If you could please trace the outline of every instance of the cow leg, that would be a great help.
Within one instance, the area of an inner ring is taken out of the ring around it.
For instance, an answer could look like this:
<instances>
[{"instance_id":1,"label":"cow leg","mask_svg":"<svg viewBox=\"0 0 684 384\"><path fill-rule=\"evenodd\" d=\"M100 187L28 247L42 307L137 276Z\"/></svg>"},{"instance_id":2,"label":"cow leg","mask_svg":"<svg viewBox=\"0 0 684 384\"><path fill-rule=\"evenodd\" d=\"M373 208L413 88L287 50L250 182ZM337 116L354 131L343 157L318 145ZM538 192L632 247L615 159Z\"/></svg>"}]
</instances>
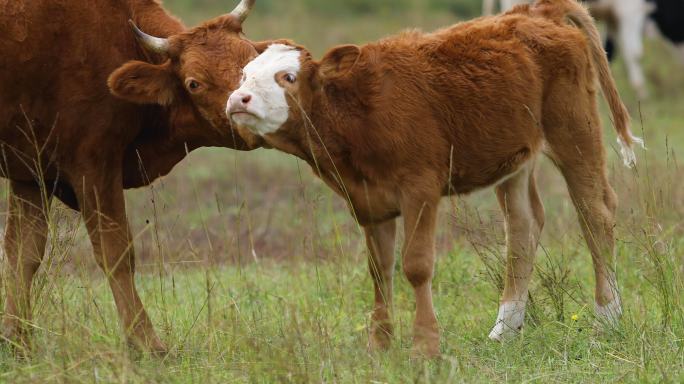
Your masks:
<instances>
[{"instance_id":1,"label":"cow leg","mask_svg":"<svg viewBox=\"0 0 684 384\"><path fill-rule=\"evenodd\" d=\"M617 7L618 19L618 36L626 65L631 85L640 99L644 99L648 97L648 92L642 67L640 62L643 54L643 37L646 15L643 10L622 9L621 7Z\"/></svg>"},{"instance_id":2,"label":"cow leg","mask_svg":"<svg viewBox=\"0 0 684 384\"><path fill-rule=\"evenodd\" d=\"M604 169L600 165L587 162L579 166L560 166L568 186L570 194L576 209L585 240L590 250L594 266L596 283L595 292L596 314L600 319L612 324L617 322L622 313L621 303L615 273L613 268L614 258L614 238L615 214L617 206L617 197L610 185Z\"/></svg>"},{"instance_id":3,"label":"cow leg","mask_svg":"<svg viewBox=\"0 0 684 384\"><path fill-rule=\"evenodd\" d=\"M432 198L405 198L401 205L404 222L405 235L403 249L403 270L414 290L416 301L416 316L414 322L414 354L428 357L439 356L439 330L432 300L431 284L434 272L435 256L435 231L439 199L438 195Z\"/></svg>"},{"instance_id":4,"label":"cow leg","mask_svg":"<svg viewBox=\"0 0 684 384\"><path fill-rule=\"evenodd\" d=\"M483 0L483 15L487 16L495 14L494 13L495 1L493 0Z\"/></svg>"},{"instance_id":5,"label":"cow leg","mask_svg":"<svg viewBox=\"0 0 684 384\"><path fill-rule=\"evenodd\" d=\"M528 285L532 275L535 256L541 232L544 222L544 209L536 187L533 163L529 163L514 176L496 187L496 192L498 201L504 214L507 246L507 260L504 290L496 323L489 336L491 340L502 341L517 334L523 325L528 294Z\"/></svg>"},{"instance_id":6,"label":"cow leg","mask_svg":"<svg viewBox=\"0 0 684 384\"><path fill-rule=\"evenodd\" d=\"M28 323L31 319L31 288L34 276L40 265L46 248L47 230L47 213L49 209L50 199L46 199L38 186L24 184L15 182L10 182L9 211L5 236L6 274L5 272L6 295L3 319L3 336L10 340L16 340L21 347L28 347Z\"/></svg>"},{"instance_id":7,"label":"cow leg","mask_svg":"<svg viewBox=\"0 0 684 384\"><path fill-rule=\"evenodd\" d=\"M622 312L620 299L614 271L614 237L615 215L617 207L617 197L608 180L606 165L606 157L603 145L597 108L592 95L584 97L577 93L577 99L573 100L558 98L564 104L555 107L549 106L546 114L547 119L544 123L546 136L550 149L549 154L561 171L567 183L570 196L576 209L583 234L593 259L596 283L595 292L595 307L597 316L611 324L618 320ZM559 88L559 92L563 92L563 88Z\"/></svg>"},{"instance_id":8,"label":"cow leg","mask_svg":"<svg viewBox=\"0 0 684 384\"><path fill-rule=\"evenodd\" d=\"M682 64L684 65L684 43L678 43L675 47L678 54L679 59Z\"/></svg>"},{"instance_id":9,"label":"cow leg","mask_svg":"<svg viewBox=\"0 0 684 384\"><path fill-rule=\"evenodd\" d=\"M95 176L91 179L85 178L76 189L82 213L94 251L96 262L104 272L109 283L127 337L132 346L157 353L164 353L167 349L157 336L137 292L134 280L135 266L134 249L125 211L125 203L120 172L114 171L107 175Z\"/></svg>"},{"instance_id":10,"label":"cow leg","mask_svg":"<svg viewBox=\"0 0 684 384\"><path fill-rule=\"evenodd\" d=\"M395 263L394 246L395 248L396 220L392 219L384 223L365 227L366 242L369 252L369 269L373 279L375 295L374 306L371 321L371 328L369 345L372 350L385 349L389 347L393 330L391 319L391 313L393 289L393 271Z\"/></svg>"}]
</instances>

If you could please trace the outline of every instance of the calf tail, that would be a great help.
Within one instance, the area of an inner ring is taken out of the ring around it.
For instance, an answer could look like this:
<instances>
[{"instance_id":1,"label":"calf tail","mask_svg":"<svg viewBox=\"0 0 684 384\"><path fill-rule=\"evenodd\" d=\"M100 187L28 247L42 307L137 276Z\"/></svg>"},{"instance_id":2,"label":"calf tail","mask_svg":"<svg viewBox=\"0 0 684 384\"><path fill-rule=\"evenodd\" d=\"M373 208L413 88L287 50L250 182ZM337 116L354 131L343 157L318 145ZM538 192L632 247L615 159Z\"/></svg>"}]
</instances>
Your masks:
<instances>
[{"instance_id":1,"label":"calf tail","mask_svg":"<svg viewBox=\"0 0 684 384\"><path fill-rule=\"evenodd\" d=\"M604 95L609 105L613 119L613 123L618 135L618 142L621 147L621 155L626 166L632 168L636 163L636 157L633 147L636 143L643 147L644 143L642 139L634 136L629 128L630 118L629 114L619 95L614 79L611 73L606 53L603 49L599 32L592 17L584 7L574 0L538 0L533 7L535 11L553 19L562 19L569 20L585 33L589 42L591 57L597 71L600 84Z\"/></svg>"}]
</instances>

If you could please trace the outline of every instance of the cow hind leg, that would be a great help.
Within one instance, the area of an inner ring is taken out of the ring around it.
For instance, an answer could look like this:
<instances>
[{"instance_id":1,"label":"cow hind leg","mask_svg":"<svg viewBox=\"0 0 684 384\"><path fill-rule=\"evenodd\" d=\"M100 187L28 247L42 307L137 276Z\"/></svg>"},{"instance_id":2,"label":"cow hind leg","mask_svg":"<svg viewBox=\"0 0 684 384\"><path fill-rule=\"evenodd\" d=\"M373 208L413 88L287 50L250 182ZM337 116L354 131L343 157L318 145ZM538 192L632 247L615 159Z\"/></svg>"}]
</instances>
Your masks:
<instances>
[{"instance_id":1,"label":"cow hind leg","mask_svg":"<svg viewBox=\"0 0 684 384\"><path fill-rule=\"evenodd\" d=\"M614 268L614 237L615 215L617 204L617 196L609 184L605 172L600 167L590 164L583 167L572 167L560 166L566 180L571 197L576 209L584 237L592 256L596 281L595 294L595 308L597 317L609 323L614 323L618 320L622 313L621 303ZM595 174L595 178L587 177Z\"/></svg>"},{"instance_id":2,"label":"cow hind leg","mask_svg":"<svg viewBox=\"0 0 684 384\"><path fill-rule=\"evenodd\" d=\"M496 322L489 336L491 340L502 341L516 335L523 325L528 294L528 286L532 275L534 259L544 222L544 209L537 190L532 161L522 168L516 175L497 186L496 191L497 199L504 214L506 235L507 253L507 260L504 289Z\"/></svg>"},{"instance_id":3,"label":"cow hind leg","mask_svg":"<svg viewBox=\"0 0 684 384\"><path fill-rule=\"evenodd\" d=\"M577 93L576 100L563 100L563 106L554 109L550 106L547 110L547 119L544 123L550 156L554 161L565 178L570 196L576 209L582 232L591 254L593 262L596 282L595 291L595 307L597 317L609 323L616 323L622 312L614 267L614 238L615 214L617 206L617 197L608 180L605 155L601 134L601 126L596 105L592 100L593 96L584 98Z\"/></svg>"},{"instance_id":4,"label":"cow hind leg","mask_svg":"<svg viewBox=\"0 0 684 384\"><path fill-rule=\"evenodd\" d=\"M34 276L40 265L46 248L47 230L47 213L51 199L45 197L38 186L12 182L10 183L9 210L4 245L6 258L5 273L5 303L2 323L3 327L3 336L23 348L28 347L28 332L31 319L31 288Z\"/></svg>"}]
</instances>

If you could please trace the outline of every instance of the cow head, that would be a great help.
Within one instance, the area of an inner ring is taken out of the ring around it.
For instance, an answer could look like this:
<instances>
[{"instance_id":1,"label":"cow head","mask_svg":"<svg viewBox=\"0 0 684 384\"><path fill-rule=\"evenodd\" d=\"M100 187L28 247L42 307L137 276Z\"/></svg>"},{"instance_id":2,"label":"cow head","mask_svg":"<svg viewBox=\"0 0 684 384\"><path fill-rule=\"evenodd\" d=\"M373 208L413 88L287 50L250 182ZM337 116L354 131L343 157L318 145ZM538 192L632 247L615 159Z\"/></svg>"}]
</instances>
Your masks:
<instances>
[{"instance_id":1,"label":"cow head","mask_svg":"<svg viewBox=\"0 0 684 384\"><path fill-rule=\"evenodd\" d=\"M165 38L160 38L149 35L142 31L131 21L131 26L139 42L160 64L137 61L130 61L113 72L109 78L108 84L112 93L119 98L139 104L158 104L164 106L192 104L197 112L216 129L225 131L230 124L223 111L229 92L238 87L242 67L250 60L258 55L254 44L241 36L243 23L256 0L243 0L236 9L230 13L211 20L199 26Z\"/></svg>"},{"instance_id":2,"label":"cow head","mask_svg":"<svg viewBox=\"0 0 684 384\"><path fill-rule=\"evenodd\" d=\"M326 94L330 95L336 92L352 98L360 92L363 82L358 80L362 73L353 69L358 65L362 49L353 45L340 46L332 50L319 62L313 61L309 52L303 48L290 44L275 44L270 46L258 57L252 61L244 68L240 88L230 95L226 112L237 124L262 137L274 147L280 147L279 142L286 136L292 136L309 124L313 103L322 98L321 92L327 89ZM316 109L321 109L319 104Z\"/></svg>"}]
</instances>

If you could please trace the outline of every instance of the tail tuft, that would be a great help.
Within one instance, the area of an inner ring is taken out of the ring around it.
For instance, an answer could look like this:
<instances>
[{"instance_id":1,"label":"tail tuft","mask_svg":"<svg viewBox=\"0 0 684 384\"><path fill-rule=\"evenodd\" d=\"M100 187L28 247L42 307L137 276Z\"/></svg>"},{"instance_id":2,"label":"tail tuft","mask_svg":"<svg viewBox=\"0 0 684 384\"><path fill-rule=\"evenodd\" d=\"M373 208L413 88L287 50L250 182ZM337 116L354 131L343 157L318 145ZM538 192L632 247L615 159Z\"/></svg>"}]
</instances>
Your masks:
<instances>
[{"instance_id":1,"label":"tail tuft","mask_svg":"<svg viewBox=\"0 0 684 384\"><path fill-rule=\"evenodd\" d=\"M631 143L627 142L623 137L619 136L617 140L621 148L620 152L623 159L624 165L629 168L634 168L637 162L635 153L633 148L633 144L637 144L646 150L645 144L643 139L638 137L633 136L630 134Z\"/></svg>"}]
</instances>

